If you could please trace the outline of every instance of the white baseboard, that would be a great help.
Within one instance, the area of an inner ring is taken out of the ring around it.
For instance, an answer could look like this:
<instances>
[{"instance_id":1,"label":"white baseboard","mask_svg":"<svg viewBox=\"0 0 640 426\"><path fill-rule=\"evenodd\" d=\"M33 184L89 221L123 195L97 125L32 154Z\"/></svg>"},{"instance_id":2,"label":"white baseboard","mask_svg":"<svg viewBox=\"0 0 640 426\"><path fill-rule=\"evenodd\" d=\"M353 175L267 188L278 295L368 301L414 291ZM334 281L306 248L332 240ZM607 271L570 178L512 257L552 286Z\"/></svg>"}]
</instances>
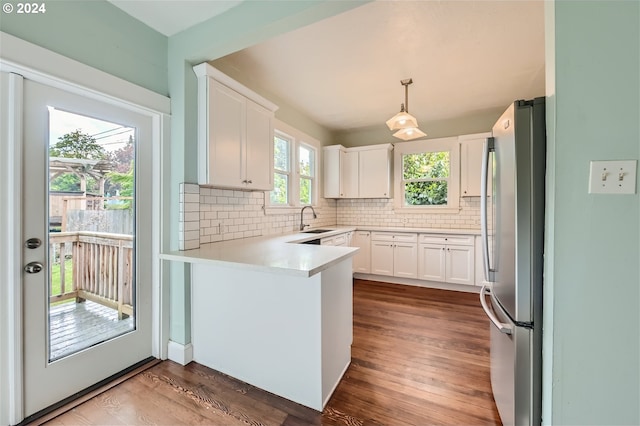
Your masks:
<instances>
[{"instance_id":1,"label":"white baseboard","mask_svg":"<svg viewBox=\"0 0 640 426\"><path fill-rule=\"evenodd\" d=\"M168 351L167 355L169 359L182 365L186 365L193 360L193 347L191 343L184 345L175 342L170 340L168 344Z\"/></svg>"},{"instance_id":2,"label":"white baseboard","mask_svg":"<svg viewBox=\"0 0 640 426\"><path fill-rule=\"evenodd\" d=\"M446 283L431 281L405 278L401 277L384 276L372 274L354 273L353 276L358 279L376 281L397 284L409 285L414 286L430 288L475 293L479 293L481 286L471 285L466 285Z\"/></svg>"}]
</instances>

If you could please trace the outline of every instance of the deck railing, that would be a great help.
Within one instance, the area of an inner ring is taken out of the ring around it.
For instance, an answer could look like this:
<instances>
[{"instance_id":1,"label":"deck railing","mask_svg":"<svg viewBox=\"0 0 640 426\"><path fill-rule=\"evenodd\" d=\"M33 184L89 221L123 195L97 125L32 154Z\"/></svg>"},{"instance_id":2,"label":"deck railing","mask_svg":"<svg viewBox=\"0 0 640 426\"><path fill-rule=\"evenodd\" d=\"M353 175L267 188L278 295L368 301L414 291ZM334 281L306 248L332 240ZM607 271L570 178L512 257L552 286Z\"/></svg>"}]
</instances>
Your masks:
<instances>
[{"instance_id":1,"label":"deck railing","mask_svg":"<svg viewBox=\"0 0 640 426\"><path fill-rule=\"evenodd\" d=\"M50 249L50 303L57 302L74 298L79 302L90 300L118 310L119 319L133 314L133 237L129 235L82 231L51 233L49 237ZM57 280L51 278L56 267L59 272L59 290L54 287ZM71 273L68 274L68 260L71 260ZM67 282L70 274L71 282Z\"/></svg>"}]
</instances>

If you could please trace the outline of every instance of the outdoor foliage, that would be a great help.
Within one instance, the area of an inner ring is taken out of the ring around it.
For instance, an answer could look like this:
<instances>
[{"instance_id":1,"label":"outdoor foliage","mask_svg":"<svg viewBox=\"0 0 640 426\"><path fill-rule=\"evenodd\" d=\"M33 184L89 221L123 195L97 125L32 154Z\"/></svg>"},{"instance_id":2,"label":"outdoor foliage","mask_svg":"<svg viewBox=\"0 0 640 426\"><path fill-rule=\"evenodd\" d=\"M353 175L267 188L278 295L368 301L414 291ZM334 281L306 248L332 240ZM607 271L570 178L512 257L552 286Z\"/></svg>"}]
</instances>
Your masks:
<instances>
[{"instance_id":1,"label":"outdoor foliage","mask_svg":"<svg viewBox=\"0 0 640 426\"><path fill-rule=\"evenodd\" d=\"M110 160L115 170L106 176L105 193L100 195L113 196L117 195L125 197L133 196L134 182L134 160L135 150L134 139L130 136L126 146L112 152L108 152L90 135L82 132L81 128L60 137L58 142L50 147L49 153L50 157L55 157L98 160ZM50 191L80 191L80 177L72 173L64 173L50 182ZM121 202L107 203L106 208L111 209L126 209L131 208L131 200L126 200ZM98 182L93 177L86 175L87 191L95 193L98 189Z\"/></svg>"},{"instance_id":2,"label":"outdoor foliage","mask_svg":"<svg viewBox=\"0 0 640 426\"><path fill-rule=\"evenodd\" d=\"M403 179L405 190L405 205L442 205L447 204L448 186L448 181L450 170L449 152L446 151L442 152L428 152L403 155Z\"/></svg>"},{"instance_id":3,"label":"outdoor foliage","mask_svg":"<svg viewBox=\"0 0 640 426\"><path fill-rule=\"evenodd\" d=\"M103 147L97 143L95 139L91 136L81 132L81 128L60 137L58 142L50 148L50 157L59 157L97 160L106 159L108 155Z\"/></svg>"},{"instance_id":4,"label":"outdoor foliage","mask_svg":"<svg viewBox=\"0 0 640 426\"><path fill-rule=\"evenodd\" d=\"M272 205L287 205L289 201L288 198L288 176L287 174L289 170L289 141L276 136L274 137L274 188L270 193L270 200Z\"/></svg>"},{"instance_id":5,"label":"outdoor foliage","mask_svg":"<svg viewBox=\"0 0 640 426\"><path fill-rule=\"evenodd\" d=\"M82 133L81 128L60 137L57 143L50 147L49 153L50 157L55 157L98 160L107 158L108 154L102 146L96 143L95 139L88 134ZM80 191L80 177L74 174L66 173L57 177L50 182L50 190L55 191ZM96 180L87 175L87 190L97 188L97 184Z\"/></svg>"},{"instance_id":6,"label":"outdoor foliage","mask_svg":"<svg viewBox=\"0 0 640 426\"><path fill-rule=\"evenodd\" d=\"M119 187L119 195L123 197L133 197L134 191L134 164L132 160L130 164L129 171L125 173L113 172L108 173L107 178L113 185ZM127 209L131 208L131 200L123 200L118 203L107 203L107 207L111 209Z\"/></svg>"}]
</instances>

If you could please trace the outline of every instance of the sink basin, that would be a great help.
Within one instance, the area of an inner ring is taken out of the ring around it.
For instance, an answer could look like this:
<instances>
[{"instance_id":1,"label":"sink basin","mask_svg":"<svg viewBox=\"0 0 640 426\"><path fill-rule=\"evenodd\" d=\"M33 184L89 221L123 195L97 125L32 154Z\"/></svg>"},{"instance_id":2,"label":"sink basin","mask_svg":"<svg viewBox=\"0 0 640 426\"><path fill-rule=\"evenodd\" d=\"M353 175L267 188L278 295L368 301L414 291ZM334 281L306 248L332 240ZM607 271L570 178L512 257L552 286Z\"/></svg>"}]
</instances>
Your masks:
<instances>
[{"instance_id":1,"label":"sink basin","mask_svg":"<svg viewBox=\"0 0 640 426\"><path fill-rule=\"evenodd\" d=\"M329 229L309 229L311 230L301 231L303 233L309 233L316 234L321 233L330 232L333 230Z\"/></svg>"}]
</instances>

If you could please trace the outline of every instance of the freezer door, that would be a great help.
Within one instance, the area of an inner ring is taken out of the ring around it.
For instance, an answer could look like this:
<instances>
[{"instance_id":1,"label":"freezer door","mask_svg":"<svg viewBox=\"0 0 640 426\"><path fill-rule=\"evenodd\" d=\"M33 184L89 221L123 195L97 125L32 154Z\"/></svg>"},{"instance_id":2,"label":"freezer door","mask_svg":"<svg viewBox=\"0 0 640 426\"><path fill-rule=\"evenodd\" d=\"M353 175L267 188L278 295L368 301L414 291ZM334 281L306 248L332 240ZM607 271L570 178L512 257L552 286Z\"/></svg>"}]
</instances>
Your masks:
<instances>
[{"instance_id":1,"label":"freezer door","mask_svg":"<svg viewBox=\"0 0 640 426\"><path fill-rule=\"evenodd\" d=\"M541 302L542 276L542 244L544 220L544 175L545 171L544 108L542 101L533 101L518 101L510 106L493 127L494 147L494 195L493 200L495 212L494 249L495 253L492 291L496 299L512 320L519 324L534 322L534 300Z\"/></svg>"},{"instance_id":2,"label":"freezer door","mask_svg":"<svg viewBox=\"0 0 640 426\"><path fill-rule=\"evenodd\" d=\"M502 332L491 323L490 328L490 346L491 382L494 397L502 422L505 426L512 425L527 425L531 426L540 424L540 419L538 401L534 394L537 390L532 381L533 372L532 357L533 334L531 329L515 326L499 307L492 297L491 304L498 319L511 329L510 335Z\"/></svg>"}]
</instances>

